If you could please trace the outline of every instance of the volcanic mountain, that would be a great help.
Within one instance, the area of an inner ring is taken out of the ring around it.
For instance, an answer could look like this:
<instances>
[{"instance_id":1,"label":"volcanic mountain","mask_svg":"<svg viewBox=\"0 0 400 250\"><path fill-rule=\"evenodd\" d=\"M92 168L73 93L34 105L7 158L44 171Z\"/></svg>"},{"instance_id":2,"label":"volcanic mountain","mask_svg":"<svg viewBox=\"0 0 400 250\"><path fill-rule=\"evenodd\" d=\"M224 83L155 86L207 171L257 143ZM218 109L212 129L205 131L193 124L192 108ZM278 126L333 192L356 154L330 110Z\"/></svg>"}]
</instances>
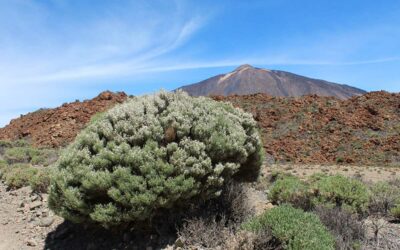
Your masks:
<instances>
[{"instance_id":1,"label":"volcanic mountain","mask_svg":"<svg viewBox=\"0 0 400 250\"><path fill-rule=\"evenodd\" d=\"M240 66L230 73L218 75L194 84L184 86L179 88L193 96L223 95L224 96L237 94L238 95L243 95L259 93L264 93L273 96L291 97L315 94L319 96L332 96L341 99L345 99L366 93L365 91L354 87L306 77L283 71L262 69L246 64Z\"/></svg>"}]
</instances>

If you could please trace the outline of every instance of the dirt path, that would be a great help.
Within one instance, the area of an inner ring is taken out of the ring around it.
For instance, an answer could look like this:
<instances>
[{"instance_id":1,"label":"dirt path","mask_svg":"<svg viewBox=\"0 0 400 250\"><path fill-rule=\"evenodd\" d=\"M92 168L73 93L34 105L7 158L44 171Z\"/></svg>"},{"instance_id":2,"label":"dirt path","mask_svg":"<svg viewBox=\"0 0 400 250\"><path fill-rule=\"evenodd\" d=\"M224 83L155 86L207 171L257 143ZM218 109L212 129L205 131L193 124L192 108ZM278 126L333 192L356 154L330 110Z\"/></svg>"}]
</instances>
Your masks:
<instances>
[{"instance_id":1,"label":"dirt path","mask_svg":"<svg viewBox=\"0 0 400 250\"><path fill-rule=\"evenodd\" d=\"M30 250L43 249L48 232L53 231L62 221L62 219L53 215L46 205L47 199L46 195L39 197L38 195L32 194L30 188L23 188L13 191L7 191L5 185L0 182L0 250Z\"/></svg>"},{"instance_id":2,"label":"dirt path","mask_svg":"<svg viewBox=\"0 0 400 250\"><path fill-rule=\"evenodd\" d=\"M263 173L266 177L275 171L281 171L295 175L301 178L306 178L311 175L316 173L335 174L339 174L350 177L355 177L359 178L364 181L369 182L385 181L390 180L396 178L400 178L400 168L396 167L385 167L363 166L352 166L330 165L303 165L297 164L289 165L279 165L276 164L263 168Z\"/></svg>"}]
</instances>

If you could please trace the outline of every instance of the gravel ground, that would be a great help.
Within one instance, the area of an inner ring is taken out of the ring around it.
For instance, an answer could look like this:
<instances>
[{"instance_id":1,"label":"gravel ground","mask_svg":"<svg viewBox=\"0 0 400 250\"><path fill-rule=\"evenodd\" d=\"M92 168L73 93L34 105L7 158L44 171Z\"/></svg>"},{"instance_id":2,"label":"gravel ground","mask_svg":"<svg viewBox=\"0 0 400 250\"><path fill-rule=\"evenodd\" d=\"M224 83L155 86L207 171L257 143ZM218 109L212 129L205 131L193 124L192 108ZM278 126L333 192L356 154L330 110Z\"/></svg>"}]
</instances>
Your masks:
<instances>
[{"instance_id":1,"label":"gravel ground","mask_svg":"<svg viewBox=\"0 0 400 250\"><path fill-rule=\"evenodd\" d=\"M26 249L35 250L44 248L46 238L49 232L53 231L57 226L63 222L63 219L53 214L47 207L47 195L42 195L32 194L30 187L25 187L17 190L7 191L6 186L0 182L0 250L19 250Z\"/></svg>"}]
</instances>

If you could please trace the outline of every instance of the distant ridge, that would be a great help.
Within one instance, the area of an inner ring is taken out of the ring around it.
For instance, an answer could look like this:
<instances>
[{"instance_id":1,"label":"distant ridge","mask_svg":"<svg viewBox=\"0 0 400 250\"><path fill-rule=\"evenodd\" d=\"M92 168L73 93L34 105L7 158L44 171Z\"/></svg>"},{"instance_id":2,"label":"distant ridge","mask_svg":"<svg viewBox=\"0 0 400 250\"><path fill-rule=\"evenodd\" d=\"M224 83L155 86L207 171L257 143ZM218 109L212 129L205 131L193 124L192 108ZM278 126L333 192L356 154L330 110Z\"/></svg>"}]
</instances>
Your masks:
<instances>
[{"instance_id":1,"label":"distant ridge","mask_svg":"<svg viewBox=\"0 0 400 250\"><path fill-rule=\"evenodd\" d=\"M366 91L346 85L334 83L322 80L314 79L279 70L269 70L254 67L248 64L243 64L230 73L218 75L194 84L187 85L179 88L193 96L199 96L220 95L224 96L236 94L241 95L260 93L264 93L273 96L278 96L291 97L315 94L319 96L332 96L341 99L347 99L353 96L357 96L366 93Z\"/></svg>"},{"instance_id":2,"label":"distant ridge","mask_svg":"<svg viewBox=\"0 0 400 250\"><path fill-rule=\"evenodd\" d=\"M0 140L15 140L22 139L29 140L34 146L49 147L57 147L64 146L71 142L75 137L86 125L90 120L92 116L100 112L104 112L115 105L121 103L127 99L127 95L123 92L116 92L104 91L94 98L89 100L66 103L59 107L51 109L43 109L30 113L14 119L7 125L3 128L0 128Z\"/></svg>"}]
</instances>

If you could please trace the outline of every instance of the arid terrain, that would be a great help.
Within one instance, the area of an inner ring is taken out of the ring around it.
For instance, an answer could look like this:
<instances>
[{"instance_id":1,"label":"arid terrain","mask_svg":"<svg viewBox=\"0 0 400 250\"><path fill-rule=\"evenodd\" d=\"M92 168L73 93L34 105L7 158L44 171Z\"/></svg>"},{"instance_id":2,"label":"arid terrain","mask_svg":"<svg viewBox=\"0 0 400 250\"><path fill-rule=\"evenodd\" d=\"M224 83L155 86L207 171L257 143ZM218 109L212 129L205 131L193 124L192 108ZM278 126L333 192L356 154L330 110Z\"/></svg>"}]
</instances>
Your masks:
<instances>
[{"instance_id":1,"label":"arid terrain","mask_svg":"<svg viewBox=\"0 0 400 250\"><path fill-rule=\"evenodd\" d=\"M317 173L323 173L329 175L341 175L370 184L393 181L400 176L400 94L392 94L385 92L373 92L343 101L332 97L307 96L301 97L273 97L263 94L240 96L214 96L214 100L230 102L234 105L252 113L259 126L267 156L263 165L261 178L248 189L247 196L249 205L257 215L276 206L267 197L271 185L268 180L277 172L287 173L305 180ZM0 182L0 249L78 249L179 249L180 240L173 236L159 238L155 235L138 235L128 231L114 233L75 226L56 215L48 208L46 193L32 191L31 187L11 188ZM0 160L24 164L40 170L49 159L54 162L56 153L59 149L73 141L75 137L97 113L105 111L116 104L124 101L128 97L123 93L104 92L92 100L65 104L55 109L47 109L27 114L14 120L4 128L0 129L0 140L16 141L17 149L28 149L28 154L44 156L37 164L32 157L17 159L7 154L8 143L3 142L0 152ZM391 219L377 219L369 216L362 221L372 242L369 246L367 240L363 249L371 249L381 243L381 248L400 245L396 237L400 231L400 225ZM379 224L379 236L374 236L373 229ZM17 144L22 139L32 144L32 148L24 143Z\"/></svg>"},{"instance_id":2,"label":"arid terrain","mask_svg":"<svg viewBox=\"0 0 400 250\"><path fill-rule=\"evenodd\" d=\"M259 124L266 152L270 163L283 163L287 162L302 163L327 164L378 165L399 166L400 162L400 94L382 92L373 92L345 100L339 100L331 97L309 96L294 98L273 97L262 94L240 96L214 97L215 100L227 101L252 113Z\"/></svg>"},{"instance_id":3,"label":"arid terrain","mask_svg":"<svg viewBox=\"0 0 400 250\"><path fill-rule=\"evenodd\" d=\"M27 139L37 146L48 147L53 147L55 148L65 146L74 139L77 134L90 120L93 115L106 110L118 103L122 102L128 97L124 92L114 93L106 91L101 93L95 98L81 102L77 101L63 104L62 106L52 109L43 109L30 113L24 115L11 121L6 127L0 129L0 140L10 140Z\"/></svg>"},{"instance_id":4,"label":"arid terrain","mask_svg":"<svg viewBox=\"0 0 400 250\"><path fill-rule=\"evenodd\" d=\"M47 194L37 195L28 187L21 188L13 191L8 190L4 184L0 183L0 249L10 250L73 249L79 250L104 249L138 249L134 238L139 236L131 236L129 231L116 234L110 239L109 232L85 230L65 222L63 218L55 215L50 211L47 205ZM340 166L296 165L271 165L263 168L261 181L250 189L248 194L251 205L258 215L267 209L274 207L265 195L265 184L264 180L270 178L274 170L295 175L304 178L313 174L323 172L329 174L340 174L350 177L360 178L368 182L386 181L391 180L400 175L400 168L386 168L359 166L358 167ZM156 249L160 247L172 250L176 239L172 237L168 242L160 243L158 239L135 239L143 244L143 249ZM400 232L400 224L389 224L382 220L382 229L394 239Z\"/></svg>"},{"instance_id":5,"label":"arid terrain","mask_svg":"<svg viewBox=\"0 0 400 250\"><path fill-rule=\"evenodd\" d=\"M400 69L400 1L204 1L182 0L165 1L127 0L123 1L35 0L0 0L0 250L400 250Z\"/></svg>"},{"instance_id":6,"label":"arid terrain","mask_svg":"<svg viewBox=\"0 0 400 250\"><path fill-rule=\"evenodd\" d=\"M294 163L370 165L400 166L400 94L393 94L382 91L370 93L345 100L341 100L331 97L310 96L298 97L273 97L263 94L247 95L241 96L237 95L225 97L219 96L212 97L217 100L230 102L234 105L252 113L259 125L269 163ZM90 101L69 103L55 109L47 109L34 112L13 120L10 124L0 130L0 139L25 139L40 147L58 147L67 145L87 123L94 114L101 112L126 99L126 94L105 92Z\"/></svg>"}]
</instances>

